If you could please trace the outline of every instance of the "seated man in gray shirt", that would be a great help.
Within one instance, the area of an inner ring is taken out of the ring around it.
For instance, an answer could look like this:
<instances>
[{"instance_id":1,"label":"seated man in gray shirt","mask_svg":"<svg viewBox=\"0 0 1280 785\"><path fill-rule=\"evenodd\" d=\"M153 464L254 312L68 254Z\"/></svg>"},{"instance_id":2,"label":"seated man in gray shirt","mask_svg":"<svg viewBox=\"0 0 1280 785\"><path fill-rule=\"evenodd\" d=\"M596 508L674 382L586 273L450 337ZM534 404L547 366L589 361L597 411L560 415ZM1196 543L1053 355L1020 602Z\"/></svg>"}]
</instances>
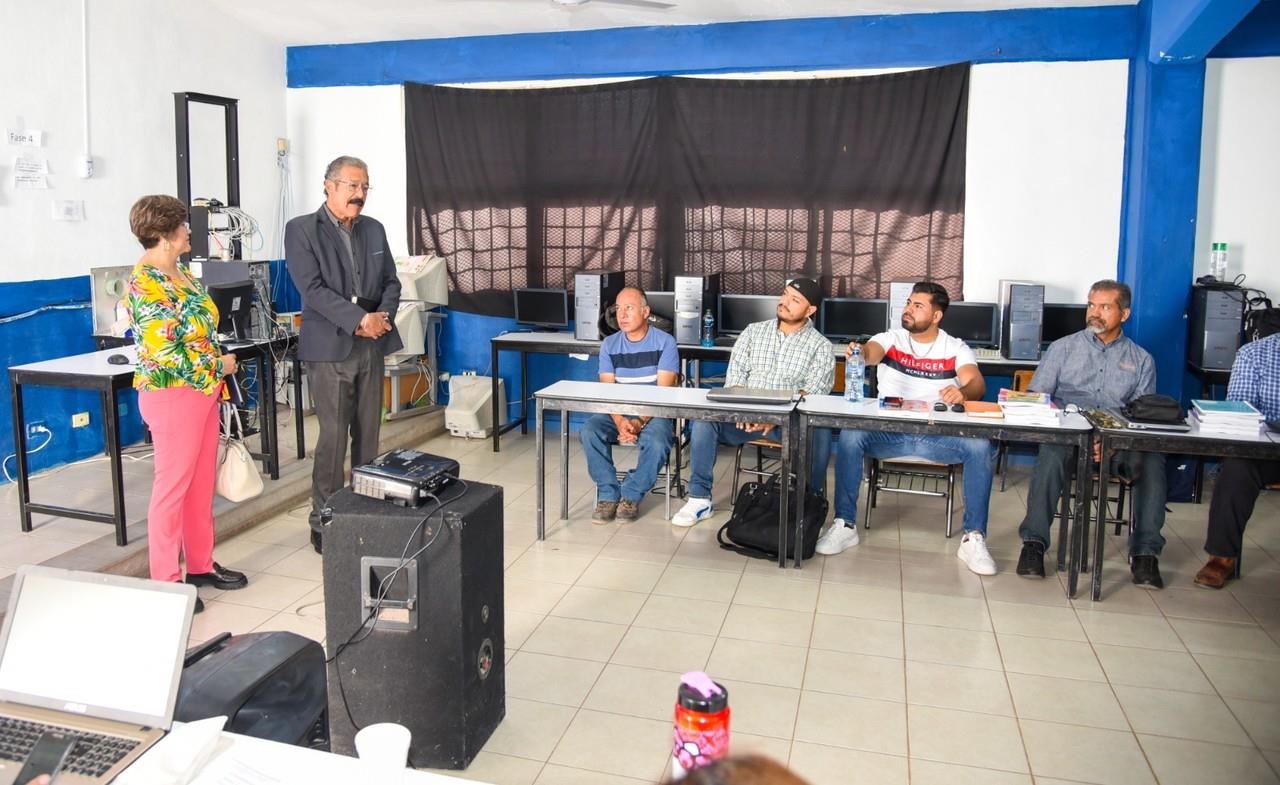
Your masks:
<instances>
[{"instance_id":1,"label":"seated man in gray shirt","mask_svg":"<svg viewBox=\"0 0 1280 785\"><path fill-rule=\"evenodd\" d=\"M1153 357L1122 333L1122 324L1130 315L1131 289L1124 283L1103 279L1090 288L1085 329L1055 341L1046 351L1029 386L1032 391L1047 393L1064 403L1086 408L1119 409L1133 399L1156 391L1156 378ZM1165 518L1166 482L1163 454L1121 452L1109 457L1121 475L1132 479L1135 498L1129 548L1132 582L1143 588L1164 588L1157 561L1165 542L1161 532ZM1044 553L1049 544L1050 524L1064 489L1069 449L1063 445L1040 445L1028 493L1028 510L1018 532L1024 543L1016 570L1018 575L1030 578L1044 578ZM1094 442L1094 461L1102 459Z\"/></svg>"}]
</instances>

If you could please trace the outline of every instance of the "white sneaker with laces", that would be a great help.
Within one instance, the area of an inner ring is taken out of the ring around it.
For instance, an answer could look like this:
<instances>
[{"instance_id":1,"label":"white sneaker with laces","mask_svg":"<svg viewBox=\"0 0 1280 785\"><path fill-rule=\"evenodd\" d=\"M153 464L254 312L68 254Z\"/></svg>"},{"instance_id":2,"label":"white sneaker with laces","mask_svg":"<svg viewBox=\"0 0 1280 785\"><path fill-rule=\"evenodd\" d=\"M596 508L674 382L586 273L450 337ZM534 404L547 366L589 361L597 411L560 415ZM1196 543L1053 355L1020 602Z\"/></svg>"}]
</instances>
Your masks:
<instances>
[{"instance_id":1,"label":"white sneaker with laces","mask_svg":"<svg viewBox=\"0 0 1280 785\"><path fill-rule=\"evenodd\" d=\"M825 533L818 539L815 550L818 554L827 555L836 555L851 547L859 545L859 535L856 523L851 524L840 518L835 518Z\"/></svg>"},{"instance_id":2,"label":"white sneaker with laces","mask_svg":"<svg viewBox=\"0 0 1280 785\"><path fill-rule=\"evenodd\" d=\"M987 548L983 534L976 531L965 532L956 555L975 574L987 576L996 575L997 567Z\"/></svg>"},{"instance_id":3,"label":"white sneaker with laces","mask_svg":"<svg viewBox=\"0 0 1280 785\"><path fill-rule=\"evenodd\" d=\"M671 522L674 526L685 527L692 527L698 522L710 517L714 511L710 499L690 497L682 508L673 515Z\"/></svg>"}]
</instances>

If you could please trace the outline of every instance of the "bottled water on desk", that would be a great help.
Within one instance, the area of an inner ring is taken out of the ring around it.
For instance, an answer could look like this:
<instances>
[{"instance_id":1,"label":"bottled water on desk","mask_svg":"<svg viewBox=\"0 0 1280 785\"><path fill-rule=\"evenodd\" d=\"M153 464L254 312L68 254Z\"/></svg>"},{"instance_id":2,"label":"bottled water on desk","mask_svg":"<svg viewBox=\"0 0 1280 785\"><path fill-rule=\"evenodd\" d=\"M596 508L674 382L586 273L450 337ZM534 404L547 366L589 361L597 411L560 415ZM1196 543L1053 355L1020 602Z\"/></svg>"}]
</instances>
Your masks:
<instances>
[{"instance_id":1,"label":"bottled water on desk","mask_svg":"<svg viewBox=\"0 0 1280 785\"><path fill-rule=\"evenodd\" d=\"M1212 247L1209 274L1220 281L1226 281L1227 269L1228 243L1213 243Z\"/></svg>"},{"instance_id":2,"label":"bottled water on desk","mask_svg":"<svg viewBox=\"0 0 1280 785\"><path fill-rule=\"evenodd\" d=\"M711 347L715 345L715 336L714 332L715 324L715 319L710 309L707 309L703 317L702 322L701 345L705 347Z\"/></svg>"},{"instance_id":3,"label":"bottled water on desk","mask_svg":"<svg viewBox=\"0 0 1280 785\"><path fill-rule=\"evenodd\" d=\"M862 401L864 397L865 366L860 347L855 346L850 356L846 357L845 364L845 387L844 396L847 401L856 402Z\"/></svg>"}]
</instances>

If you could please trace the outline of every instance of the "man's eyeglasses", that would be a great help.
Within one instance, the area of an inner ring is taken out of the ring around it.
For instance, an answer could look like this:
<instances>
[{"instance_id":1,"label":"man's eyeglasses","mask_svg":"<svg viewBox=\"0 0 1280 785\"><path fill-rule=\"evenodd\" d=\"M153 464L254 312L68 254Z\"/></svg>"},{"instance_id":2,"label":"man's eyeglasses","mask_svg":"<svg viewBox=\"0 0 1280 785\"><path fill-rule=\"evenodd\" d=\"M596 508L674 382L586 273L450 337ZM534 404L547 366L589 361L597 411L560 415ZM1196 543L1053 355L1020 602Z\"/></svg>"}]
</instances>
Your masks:
<instances>
[{"instance_id":1,"label":"man's eyeglasses","mask_svg":"<svg viewBox=\"0 0 1280 785\"><path fill-rule=\"evenodd\" d=\"M344 186L351 191L362 191L366 193L371 192L371 186L367 183L359 183L351 181L339 179L335 179L331 181L343 186Z\"/></svg>"}]
</instances>

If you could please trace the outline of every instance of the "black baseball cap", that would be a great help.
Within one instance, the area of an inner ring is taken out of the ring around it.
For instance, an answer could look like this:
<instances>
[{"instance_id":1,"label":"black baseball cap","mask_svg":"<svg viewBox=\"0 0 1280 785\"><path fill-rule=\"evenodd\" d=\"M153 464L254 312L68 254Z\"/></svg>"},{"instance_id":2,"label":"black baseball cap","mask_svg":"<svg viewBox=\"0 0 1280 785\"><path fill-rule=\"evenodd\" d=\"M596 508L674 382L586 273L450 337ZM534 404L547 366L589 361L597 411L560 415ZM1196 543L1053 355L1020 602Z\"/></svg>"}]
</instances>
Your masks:
<instances>
[{"instance_id":1,"label":"black baseball cap","mask_svg":"<svg viewBox=\"0 0 1280 785\"><path fill-rule=\"evenodd\" d=\"M820 284L814 279L803 277L796 277L787 282L787 286L796 289L808 302L812 306L819 307L823 296Z\"/></svg>"}]
</instances>

